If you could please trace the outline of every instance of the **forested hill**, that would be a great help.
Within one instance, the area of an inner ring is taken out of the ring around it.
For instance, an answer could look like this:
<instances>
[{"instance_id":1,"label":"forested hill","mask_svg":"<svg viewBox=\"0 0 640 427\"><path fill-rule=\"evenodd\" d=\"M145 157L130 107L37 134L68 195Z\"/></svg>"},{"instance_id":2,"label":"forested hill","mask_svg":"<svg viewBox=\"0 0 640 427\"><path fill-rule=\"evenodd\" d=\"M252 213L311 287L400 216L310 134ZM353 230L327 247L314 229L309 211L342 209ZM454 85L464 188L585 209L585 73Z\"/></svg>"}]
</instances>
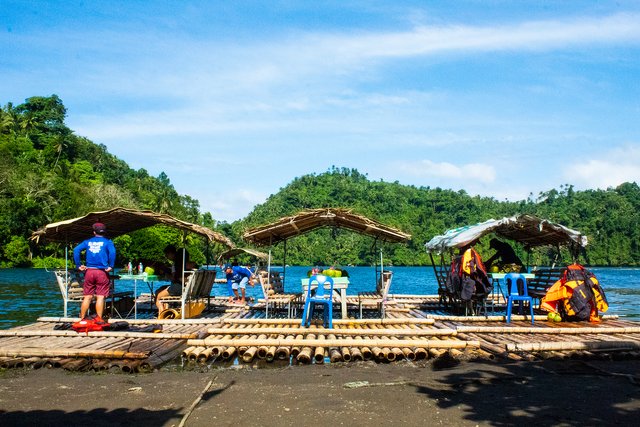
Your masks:
<instances>
[{"instance_id":1,"label":"forested hill","mask_svg":"<svg viewBox=\"0 0 640 427\"><path fill-rule=\"evenodd\" d=\"M95 144L86 138L76 135L65 124L66 109L59 98L54 95L49 97L31 97L23 104L15 106L10 103L0 109L0 265L5 266L31 265L31 251L36 251L34 259L60 249L53 247L29 247L27 240L33 231L48 223L80 216L92 211L107 210L116 206L151 210L168 214L187 221L213 226L214 222L210 214L200 214L198 201L188 196L178 194L164 173L157 177L150 176L145 169L135 170L108 152L105 146ZM128 254L126 247L119 253L137 258L145 254ZM154 248L155 252L161 253L161 249Z\"/></svg>"},{"instance_id":2,"label":"forested hill","mask_svg":"<svg viewBox=\"0 0 640 427\"><path fill-rule=\"evenodd\" d=\"M384 252L386 261L399 265L422 265L430 263L423 247L425 242L451 228L520 213L530 213L579 230L589 236L588 260L591 265L640 265L640 189L636 183L625 183L614 189L602 190L576 191L569 185L540 194L537 198L518 202L501 202L492 198L472 197L462 191L454 191L437 188L408 186L395 182L370 181L366 176L353 169L334 168L326 173L299 177L259 206L243 220L235 223L227 231L237 237L247 227L264 224L286 215L291 215L305 208L344 207L412 234L412 241L407 245L387 245ZM343 265L373 262L372 239L345 230L323 230L304 235L288 241L286 262L290 264L337 264ZM545 264L545 253L538 253L535 262ZM276 255L281 257L282 245L276 247ZM491 253L485 242L480 247Z\"/></svg>"}]
</instances>

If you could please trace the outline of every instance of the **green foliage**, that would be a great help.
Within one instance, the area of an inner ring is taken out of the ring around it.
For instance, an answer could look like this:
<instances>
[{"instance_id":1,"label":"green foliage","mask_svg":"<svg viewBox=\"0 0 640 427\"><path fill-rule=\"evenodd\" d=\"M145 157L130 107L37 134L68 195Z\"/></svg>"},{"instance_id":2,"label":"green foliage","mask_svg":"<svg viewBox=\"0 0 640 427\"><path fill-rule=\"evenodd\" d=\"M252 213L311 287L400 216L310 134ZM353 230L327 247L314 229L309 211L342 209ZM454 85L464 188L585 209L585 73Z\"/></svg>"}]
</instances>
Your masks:
<instances>
[{"instance_id":1,"label":"green foliage","mask_svg":"<svg viewBox=\"0 0 640 427\"><path fill-rule=\"evenodd\" d=\"M333 168L325 173L299 177L259 206L243 220L223 227L224 231L235 231L271 222L283 216L292 215L305 208L337 207L352 208L355 212L400 229L413 235L411 241L405 245L386 244L384 248L385 263L399 265L425 265L431 262L422 245L434 236L459 226L522 213L530 213L581 231L589 237L587 263L599 265L640 265L640 189L636 183L626 183L614 189L577 192L569 185L540 194L538 198L514 202L500 202L492 198L468 196L465 192L425 187L405 186L398 183L373 182L355 169ZM378 260L379 254L372 253L373 239L349 231L323 229L288 240L286 264L329 265L372 264ZM549 264L556 254L554 250L543 248L531 253L531 264L542 265ZM477 248L488 257L493 252L483 238ZM282 262L285 253L281 243L273 251L274 257ZM514 245L517 253L524 260L528 257L522 247ZM563 250L560 262L571 261L570 254Z\"/></svg>"},{"instance_id":2,"label":"green foliage","mask_svg":"<svg viewBox=\"0 0 640 427\"><path fill-rule=\"evenodd\" d=\"M168 214L180 219L212 227L216 224L210 213L200 214L199 202L188 196L177 194L165 172L154 178L143 169L133 170L126 163L109 153L105 146L96 144L85 138L75 135L65 124L66 109L59 98L54 95L47 97L31 97L18 107L10 103L0 109L0 249L0 262L6 266L24 264L18 259L17 242L12 239L19 238L26 242L33 232L48 223L80 216L89 212L120 207L146 209ZM180 246L184 237L172 233L158 237L157 232L142 230L139 237L120 237L118 263L123 263L129 259L152 259L160 257L165 244L170 241ZM36 264L40 265L61 256L59 246L31 246ZM191 251L205 262L205 246L201 239L195 239ZM150 246L139 243L146 238L159 240Z\"/></svg>"},{"instance_id":3,"label":"green foliage","mask_svg":"<svg viewBox=\"0 0 640 427\"><path fill-rule=\"evenodd\" d=\"M355 169L333 167L325 173L300 176L271 196L245 218L230 224L223 222L218 224L210 213L201 213L199 202L187 195L178 195L166 173L152 178L145 169L135 170L108 152L106 147L74 134L64 123L66 110L58 96L32 97L17 107L10 103L0 109L0 266L31 265L51 267L65 256L62 245L30 246L27 240L33 231L48 223L118 206L151 210L217 229L240 245L243 231L310 208L331 207L350 208L355 212L410 233L413 239L406 245L387 244L383 246L385 264L406 265L425 265L431 262L422 245L434 236L459 226L520 213L531 213L579 230L589 237L588 262L597 265L640 265L640 189L637 183L627 183L605 190L575 191L571 185L565 185L518 202L500 202L492 198L470 196L464 191L402 185L397 182L372 181ZM287 241L287 259L284 261L284 244L277 245L273 250L274 258L290 264L315 265L373 264L379 260L379 253L373 253L374 239L345 230L326 228ZM187 248L196 263L213 262L224 248L217 245L207 248L201 240L166 227L152 227L116 239L119 265L141 260L163 262L163 249L168 243ZM554 253L547 248L532 252L531 264L547 264ZM477 248L487 257L491 252L486 242L481 241ZM515 250L522 259L527 258L520 246Z\"/></svg>"},{"instance_id":4,"label":"green foliage","mask_svg":"<svg viewBox=\"0 0 640 427\"><path fill-rule=\"evenodd\" d=\"M3 247L3 254L6 261L3 262L3 267L27 267L31 266L30 253L29 246L26 239L20 236L15 236Z\"/></svg>"}]
</instances>

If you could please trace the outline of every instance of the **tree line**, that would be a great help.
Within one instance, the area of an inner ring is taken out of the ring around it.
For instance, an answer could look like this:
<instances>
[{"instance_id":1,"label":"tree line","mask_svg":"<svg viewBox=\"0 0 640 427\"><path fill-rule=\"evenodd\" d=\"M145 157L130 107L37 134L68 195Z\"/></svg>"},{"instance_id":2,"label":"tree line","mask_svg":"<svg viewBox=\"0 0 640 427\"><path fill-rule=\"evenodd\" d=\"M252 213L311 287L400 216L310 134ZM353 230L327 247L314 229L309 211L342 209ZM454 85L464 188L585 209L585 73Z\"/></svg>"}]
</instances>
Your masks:
<instances>
[{"instance_id":1,"label":"tree line","mask_svg":"<svg viewBox=\"0 0 640 427\"><path fill-rule=\"evenodd\" d=\"M413 239L407 244L384 245L385 262L397 265L426 265L431 263L423 245L434 236L459 226L521 213L533 214L581 231L589 237L586 263L592 265L619 266L640 266L640 189L635 182L604 190L577 191L569 183L517 202L499 201L490 197L470 196L464 191L406 185L395 182L373 181L355 169L334 166L324 173L300 176L258 206L243 219L231 223L215 221L212 213L200 211L199 202L188 195L178 195L165 172L154 178L144 169L134 170L104 147L76 134L65 125L66 109L56 94L48 97L33 97L16 106L9 103L0 108L0 266L53 266L63 261L63 247L56 244L35 246L27 240L32 232L45 224L119 206L161 212L220 231L242 247L242 233L248 228L268 223L308 208L331 207L346 208L411 234ZM287 241L287 257L284 261L284 245L278 245L272 250L276 259L292 265L371 265L377 258L373 239L346 230L326 228ZM196 262L206 262L207 255L202 241L167 227L156 226L117 238L119 262L123 263L130 259L159 260L165 244L172 243L188 247ZM534 252L532 262L541 265L548 264L552 255L548 250ZM490 252L485 242L480 242L480 250ZM515 250L524 258L523 247Z\"/></svg>"}]
</instances>

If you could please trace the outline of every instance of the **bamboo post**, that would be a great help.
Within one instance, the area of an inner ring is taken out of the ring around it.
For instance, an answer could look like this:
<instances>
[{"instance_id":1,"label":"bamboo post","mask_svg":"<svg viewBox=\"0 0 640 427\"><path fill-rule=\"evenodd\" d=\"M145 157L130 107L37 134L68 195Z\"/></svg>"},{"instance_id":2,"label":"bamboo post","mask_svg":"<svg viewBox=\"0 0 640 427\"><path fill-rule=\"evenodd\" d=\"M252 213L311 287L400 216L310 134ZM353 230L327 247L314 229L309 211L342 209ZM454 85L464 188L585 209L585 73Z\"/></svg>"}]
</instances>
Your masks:
<instances>
[{"instance_id":1,"label":"bamboo post","mask_svg":"<svg viewBox=\"0 0 640 427\"><path fill-rule=\"evenodd\" d=\"M318 364L322 364L324 363L325 355L325 348L320 346L317 346L314 350L314 354L313 358L315 363ZM318 335L317 338L318 341L323 341L327 338L323 335Z\"/></svg>"},{"instance_id":2,"label":"bamboo post","mask_svg":"<svg viewBox=\"0 0 640 427\"><path fill-rule=\"evenodd\" d=\"M299 346L292 346L290 352L291 356L295 357L296 359L301 350L301 347ZM295 337L296 340L300 340L304 339L304 335L300 334L297 334ZM288 335L286 339L290 339Z\"/></svg>"},{"instance_id":3,"label":"bamboo post","mask_svg":"<svg viewBox=\"0 0 640 427\"><path fill-rule=\"evenodd\" d=\"M254 346L246 347L246 350L243 352L242 359L245 363L248 363L252 361L255 355L258 350L258 347Z\"/></svg>"},{"instance_id":4,"label":"bamboo post","mask_svg":"<svg viewBox=\"0 0 640 427\"><path fill-rule=\"evenodd\" d=\"M304 343L296 344L302 347L296 358L298 362L307 364L311 363L311 358L312 348L306 344L311 340L315 340L316 336L313 334L309 334L306 339L303 339Z\"/></svg>"},{"instance_id":5,"label":"bamboo post","mask_svg":"<svg viewBox=\"0 0 640 427\"><path fill-rule=\"evenodd\" d=\"M336 363L342 361L343 359L342 355L338 348L339 347L329 347L328 351L331 364L332 363ZM331 334L330 334L326 337L330 340L335 339L335 335Z\"/></svg>"},{"instance_id":6,"label":"bamboo post","mask_svg":"<svg viewBox=\"0 0 640 427\"><path fill-rule=\"evenodd\" d=\"M212 357L213 349L214 348L207 348L198 354L196 359L199 364L204 364Z\"/></svg>"},{"instance_id":7,"label":"bamboo post","mask_svg":"<svg viewBox=\"0 0 640 427\"><path fill-rule=\"evenodd\" d=\"M344 346L339 348L341 355L343 361L347 362L351 361L352 357L351 354L349 347L344 347Z\"/></svg>"},{"instance_id":8,"label":"bamboo post","mask_svg":"<svg viewBox=\"0 0 640 427\"><path fill-rule=\"evenodd\" d=\"M268 349L268 344L266 345L262 345L258 346L257 357L261 359L265 359ZM258 336L257 341L262 340L268 339L268 335L263 333Z\"/></svg>"}]
</instances>

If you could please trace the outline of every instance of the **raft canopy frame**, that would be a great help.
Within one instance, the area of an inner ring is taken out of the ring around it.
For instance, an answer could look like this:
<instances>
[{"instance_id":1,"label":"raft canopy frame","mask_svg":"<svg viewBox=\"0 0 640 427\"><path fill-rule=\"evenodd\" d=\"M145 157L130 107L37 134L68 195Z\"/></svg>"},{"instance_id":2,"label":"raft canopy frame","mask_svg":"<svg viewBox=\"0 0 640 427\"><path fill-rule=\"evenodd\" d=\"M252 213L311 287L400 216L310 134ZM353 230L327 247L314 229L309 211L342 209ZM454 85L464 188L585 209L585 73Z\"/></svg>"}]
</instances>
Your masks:
<instances>
[{"instance_id":1,"label":"raft canopy frame","mask_svg":"<svg viewBox=\"0 0 640 427\"><path fill-rule=\"evenodd\" d=\"M435 253L439 255L455 248L462 248L471 244L486 235L493 233L499 237L515 241L524 245L527 250L534 247L543 246L554 246L558 247L564 245L579 249L587 246L588 238L580 232L559 224L527 214L522 214L497 220L491 219L481 223L461 227L447 231L445 234L433 237L430 241L425 244L425 248L428 253Z\"/></svg>"},{"instance_id":2,"label":"raft canopy frame","mask_svg":"<svg viewBox=\"0 0 640 427\"><path fill-rule=\"evenodd\" d=\"M237 247L228 250L222 253L218 257L218 262L222 264L222 261L231 259L240 255L248 255L255 258L259 260L266 261L268 258L268 254L254 249L248 248L243 248Z\"/></svg>"},{"instance_id":3,"label":"raft canopy frame","mask_svg":"<svg viewBox=\"0 0 640 427\"><path fill-rule=\"evenodd\" d=\"M405 242L411 239L411 235L358 214L353 213L351 209L337 208L322 208L303 211L295 215L282 218L272 223L247 230L243 235L243 239L258 246L264 246L276 244L289 238L301 235L319 228L328 227L346 228L359 233L373 236L379 240L397 243Z\"/></svg>"},{"instance_id":4,"label":"raft canopy frame","mask_svg":"<svg viewBox=\"0 0 640 427\"><path fill-rule=\"evenodd\" d=\"M115 237L155 225L165 225L194 233L206 238L209 243L216 242L230 248L236 247L227 237L206 227L177 219L165 214L118 207L107 211L92 212L80 217L49 224L33 233L30 239L38 243L42 240L57 242L82 242L91 235L91 228L94 223L99 222L106 224L109 237Z\"/></svg>"},{"instance_id":5,"label":"raft canopy frame","mask_svg":"<svg viewBox=\"0 0 640 427\"><path fill-rule=\"evenodd\" d=\"M381 242L403 243L411 239L411 235L361 215L355 214L351 209L341 208L319 208L302 211L292 216L284 217L272 223L249 229L242 236L244 240L259 246L269 246L268 274L270 278L271 264L271 246L284 241L283 277L286 271L286 241L290 238L302 235L320 228L344 228L362 234L371 236L375 238L374 246ZM383 259L382 248L380 248L380 276L383 270ZM376 265L376 281L378 278L377 263Z\"/></svg>"}]
</instances>

